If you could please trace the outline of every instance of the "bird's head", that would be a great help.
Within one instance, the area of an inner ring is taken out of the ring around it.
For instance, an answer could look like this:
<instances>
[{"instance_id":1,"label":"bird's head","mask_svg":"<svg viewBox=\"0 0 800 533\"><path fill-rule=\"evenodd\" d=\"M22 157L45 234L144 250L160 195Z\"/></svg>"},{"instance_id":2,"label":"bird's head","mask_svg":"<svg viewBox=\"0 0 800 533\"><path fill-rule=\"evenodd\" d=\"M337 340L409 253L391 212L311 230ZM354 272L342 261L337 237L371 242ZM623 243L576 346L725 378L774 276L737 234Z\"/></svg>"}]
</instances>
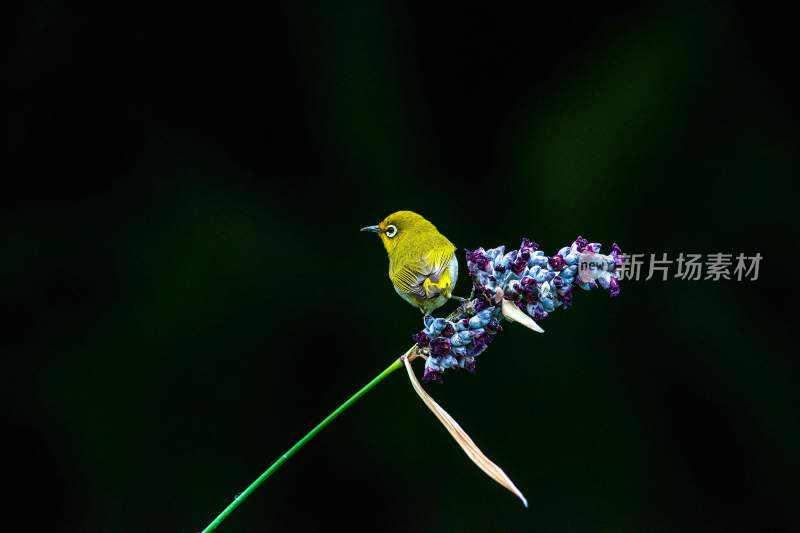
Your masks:
<instances>
[{"instance_id":1,"label":"bird's head","mask_svg":"<svg viewBox=\"0 0 800 533\"><path fill-rule=\"evenodd\" d=\"M380 238L389 254L397 247L399 243L406 241L427 232L437 231L434 225L420 215L411 211L398 211L389 215L377 225L364 227L360 231L376 233Z\"/></svg>"}]
</instances>

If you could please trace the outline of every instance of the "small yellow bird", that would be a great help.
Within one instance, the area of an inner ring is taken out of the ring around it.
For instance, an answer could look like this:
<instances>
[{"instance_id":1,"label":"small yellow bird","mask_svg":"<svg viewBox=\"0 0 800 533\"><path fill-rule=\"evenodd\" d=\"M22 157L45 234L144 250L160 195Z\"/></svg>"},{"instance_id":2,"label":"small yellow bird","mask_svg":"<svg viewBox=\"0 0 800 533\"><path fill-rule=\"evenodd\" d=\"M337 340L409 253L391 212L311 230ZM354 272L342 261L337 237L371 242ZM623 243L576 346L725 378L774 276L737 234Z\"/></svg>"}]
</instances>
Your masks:
<instances>
[{"instance_id":1,"label":"small yellow bird","mask_svg":"<svg viewBox=\"0 0 800 533\"><path fill-rule=\"evenodd\" d=\"M456 283L458 274L458 263L455 254L456 247L430 222L418 214L410 211L398 211L389 215L377 225L364 227L360 230L378 234L386 249L389 259L389 277L397 293L404 299L427 314L446 303L450 298L461 299L452 295L452 290Z\"/></svg>"}]
</instances>

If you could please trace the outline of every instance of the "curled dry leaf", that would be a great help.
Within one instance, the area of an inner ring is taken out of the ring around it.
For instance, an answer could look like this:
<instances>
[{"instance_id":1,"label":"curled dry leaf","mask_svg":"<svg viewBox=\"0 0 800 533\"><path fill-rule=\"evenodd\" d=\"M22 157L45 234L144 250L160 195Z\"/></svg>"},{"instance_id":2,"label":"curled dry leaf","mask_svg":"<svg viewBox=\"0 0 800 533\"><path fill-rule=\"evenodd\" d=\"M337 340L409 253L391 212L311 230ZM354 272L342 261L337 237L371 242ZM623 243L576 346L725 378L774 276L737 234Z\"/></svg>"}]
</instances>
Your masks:
<instances>
[{"instance_id":1,"label":"curled dry leaf","mask_svg":"<svg viewBox=\"0 0 800 533\"><path fill-rule=\"evenodd\" d=\"M403 360L413 388L426 405L440 421L470 459L484 472L502 486L517 496L527 508L527 500L502 469L486 457L468 435L452 417L424 391L413 371L408 357L404 356Z\"/></svg>"}]
</instances>

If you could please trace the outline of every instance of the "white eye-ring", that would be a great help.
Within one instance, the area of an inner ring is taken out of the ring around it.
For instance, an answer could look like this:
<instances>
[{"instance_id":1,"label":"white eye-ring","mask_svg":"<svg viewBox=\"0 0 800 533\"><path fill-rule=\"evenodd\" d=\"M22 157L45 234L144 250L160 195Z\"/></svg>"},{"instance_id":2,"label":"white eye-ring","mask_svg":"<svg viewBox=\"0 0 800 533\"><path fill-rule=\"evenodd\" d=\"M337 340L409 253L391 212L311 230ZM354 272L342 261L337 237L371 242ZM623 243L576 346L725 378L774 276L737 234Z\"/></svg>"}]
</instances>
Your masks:
<instances>
[{"instance_id":1,"label":"white eye-ring","mask_svg":"<svg viewBox=\"0 0 800 533\"><path fill-rule=\"evenodd\" d=\"M386 236L390 238L394 237L397 233L397 229L396 226L392 225L388 225L385 231Z\"/></svg>"}]
</instances>

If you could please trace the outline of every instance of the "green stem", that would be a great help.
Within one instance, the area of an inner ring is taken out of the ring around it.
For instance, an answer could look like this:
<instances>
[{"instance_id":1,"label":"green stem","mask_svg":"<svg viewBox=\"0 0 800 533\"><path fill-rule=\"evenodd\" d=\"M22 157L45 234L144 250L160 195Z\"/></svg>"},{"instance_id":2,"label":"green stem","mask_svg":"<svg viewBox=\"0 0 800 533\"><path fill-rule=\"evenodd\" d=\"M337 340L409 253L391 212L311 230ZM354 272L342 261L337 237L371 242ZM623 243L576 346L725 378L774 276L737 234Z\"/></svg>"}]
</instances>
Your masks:
<instances>
[{"instance_id":1,"label":"green stem","mask_svg":"<svg viewBox=\"0 0 800 533\"><path fill-rule=\"evenodd\" d=\"M402 359L398 359L336 409L295 444L254 481L240 494L204 529L202 533L214 531L239 505L292 456L327 425L392 372L403 366Z\"/></svg>"}]
</instances>

